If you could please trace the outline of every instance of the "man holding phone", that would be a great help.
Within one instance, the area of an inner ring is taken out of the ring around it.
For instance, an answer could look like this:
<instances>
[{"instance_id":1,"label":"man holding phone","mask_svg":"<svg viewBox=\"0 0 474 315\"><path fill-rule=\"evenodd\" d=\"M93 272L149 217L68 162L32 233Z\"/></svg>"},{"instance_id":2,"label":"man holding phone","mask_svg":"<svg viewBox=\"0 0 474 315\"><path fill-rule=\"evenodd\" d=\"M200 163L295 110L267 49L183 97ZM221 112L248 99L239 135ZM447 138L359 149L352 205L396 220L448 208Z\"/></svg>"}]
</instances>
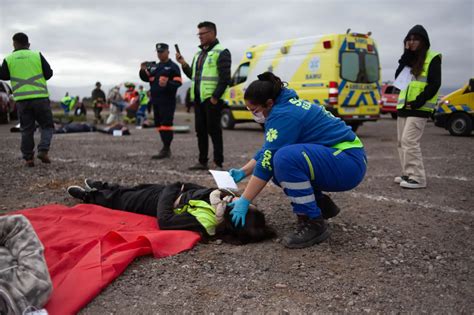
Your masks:
<instances>
[{"instance_id":1,"label":"man holding phone","mask_svg":"<svg viewBox=\"0 0 474 315\"><path fill-rule=\"evenodd\" d=\"M214 149L214 161L216 169L222 169L224 159L223 152L223 144L222 131L220 123L223 102L222 98L225 91L230 82L231 53L221 45L216 37L217 32L215 23L206 21L198 24L198 36L201 44L198 51L194 56L191 65L187 63L178 50L176 52L176 59L182 66L183 71L187 77L191 79L191 88L190 97L195 105L195 127L198 140L199 156L199 160L197 164L190 167L189 170L208 170L208 149L209 145L208 134L210 135Z\"/></svg>"},{"instance_id":2,"label":"man holding phone","mask_svg":"<svg viewBox=\"0 0 474 315\"><path fill-rule=\"evenodd\" d=\"M182 84L182 80L180 70L177 64L172 61L169 57L169 46L165 43L157 43L156 47L159 63L153 62L142 62L139 74L142 80L150 83L151 101L154 113L154 120L155 126L159 132L163 145L161 150L157 155L153 155L151 159L160 159L172 157L170 148L173 137L173 127L174 114L176 106L176 96L177 90Z\"/></svg>"}]
</instances>

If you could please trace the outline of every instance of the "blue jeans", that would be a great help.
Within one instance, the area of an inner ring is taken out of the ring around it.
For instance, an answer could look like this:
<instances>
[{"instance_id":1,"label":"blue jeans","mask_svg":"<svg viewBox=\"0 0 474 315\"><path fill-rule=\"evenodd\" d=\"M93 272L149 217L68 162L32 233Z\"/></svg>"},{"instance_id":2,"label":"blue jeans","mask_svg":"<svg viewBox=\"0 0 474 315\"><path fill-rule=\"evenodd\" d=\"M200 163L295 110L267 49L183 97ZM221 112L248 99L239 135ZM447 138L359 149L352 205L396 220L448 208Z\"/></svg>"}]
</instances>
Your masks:
<instances>
[{"instance_id":1,"label":"blue jeans","mask_svg":"<svg viewBox=\"0 0 474 315\"><path fill-rule=\"evenodd\" d=\"M364 148L355 148L342 151L321 145L313 144L296 144L281 148L277 151L273 159L274 175L274 181L283 188L285 193L289 198L292 204L294 213L300 215L305 215L311 218L321 217L321 211L317 204L317 199L322 196L322 191L332 192L345 191L355 188L363 179L366 171L366 158Z\"/></svg>"},{"instance_id":2,"label":"blue jeans","mask_svg":"<svg viewBox=\"0 0 474 315\"><path fill-rule=\"evenodd\" d=\"M49 151L52 137L53 136L54 128L53 118L49 98L43 98L41 99L37 99L18 101L16 105L20 122L21 138L21 149L22 155L25 160L31 160L34 156L34 133L36 129L36 122L38 122L41 134L40 142L38 145L38 151Z\"/></svg>"}]
</instances>

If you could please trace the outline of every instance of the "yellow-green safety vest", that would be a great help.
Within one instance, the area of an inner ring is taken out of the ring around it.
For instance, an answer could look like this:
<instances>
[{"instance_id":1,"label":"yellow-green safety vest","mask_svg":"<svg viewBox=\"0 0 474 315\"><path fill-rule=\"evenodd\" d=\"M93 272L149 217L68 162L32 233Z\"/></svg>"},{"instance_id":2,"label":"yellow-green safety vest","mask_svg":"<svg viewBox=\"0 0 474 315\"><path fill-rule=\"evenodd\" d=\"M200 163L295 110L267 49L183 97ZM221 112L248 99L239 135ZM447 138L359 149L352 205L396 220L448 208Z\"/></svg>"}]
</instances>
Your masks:
<instances>
[{"instance_id":1,"label":"yellow-green safety vest","mask_svg":"<svg viewBox=\"0 0 474 315\"><path fill-rule=\"evenodd\" d=\"M216 227L218 223L215 213L215 210L211 205L204 201L200 200L191 200L181 208L174 209L174 214L180 214L184 212L187 212L195 217L198 221L205 229L208 235L215 235Z\"/></svg>"},{"instance_id":2,"label":"yellow-green safety vest","mask_svg":"<svg viewBox=\"0 0 474 315\"><path fill-rule=\"evenodd\" d=\"M146 106L148 104L149 100L149 99L146 92L144 91L140 91L138 92L139 94L140 102L140 106Z\"/></svg>"},{"instance_id":3,"label":"yellow-green safety vest","mask_svg":"<svg viewBox=\"0 0 474 315\"><path fill-rule=\"evenodd\" d=\"M441 57L440 53L430 50L428 50L426 57L424 62L423 69L420 75L412 80L408 85L406 89L400 91L398 99L397 109L403 109L407 102L411 102L416 100L417 96L421 94L424 90L427 85L427 79L429 66L433 58L439 55ZM416 110L428 112L433 112L437 102L439 90L430 100L426 101L424 105Z\"/></svg>"},{"instance_id":4,"label":"yellow-green safety vest","mask_svg":"<svg viewBox=\"0 0 474 315\"><path fill-rule=\"evenodd\" d=\"M215 90L216 89L219 77L218 73L217 62L221 52L225 49L219 42L208 52L203 64L201 74L199 92L200 90L200 100L203 101L211 97ZM195 55L193 59L192 68L192 78L190 96L192 102L195 98L195 80L197 64L198 58L202 50L199 50Z\"/></svg>"},{"instance_id":5,"label":"yellow-green safety vest","mask_svg":"<svg viewBox=\"0 0 474 315\"><path fill-rule=\"evenodd\" d=\"M18 101L30 99L43 98L49 97L46 81L43 74L40 53L26 49L18 50L7 56L5 59L7 63L10 74L10 78L13 92L14 100Z\"/></svg>"}]
</instances>

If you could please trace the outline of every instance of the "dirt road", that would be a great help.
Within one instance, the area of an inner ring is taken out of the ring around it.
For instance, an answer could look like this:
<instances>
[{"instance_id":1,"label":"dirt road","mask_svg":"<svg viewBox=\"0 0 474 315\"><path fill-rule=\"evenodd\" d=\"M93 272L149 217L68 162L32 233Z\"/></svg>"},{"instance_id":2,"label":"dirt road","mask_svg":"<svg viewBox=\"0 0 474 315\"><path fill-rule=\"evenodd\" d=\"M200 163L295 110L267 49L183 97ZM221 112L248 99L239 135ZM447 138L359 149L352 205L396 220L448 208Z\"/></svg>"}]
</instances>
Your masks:
<instances>
[{"instance_id":1,"label":"dirt road","mask_svg":"<svg viewBox=\"0 0 474 315\"><path fill-rule=\"evenodd\" d=\"M219 243L201 244L190 251L164 259L142 257L133 262L124 273L85 308L80 314L142 314L199 312L212 313L278 313L337 312L364 313L389 312L474 313L474 145L474 137L462 138L451 137L446 131L428 124L421 144L428 176L428 188L420 190L403 190L392 182L400 170L396 147L396 121L385 118L376 123L368 123L357 131L366 146L369 166L365 181L353 191L330 194L342 210L341 214L330 222L331 238L321 245L301 250L290 250L283 247L279 239L293 228L294 219L287 199L278 187L268 186L256 202L267 215L269 222L279 233L278 239L260 244L244 246L233 246ZM9 133L10 126L1 125L1 172L0 213L52 203L76 204L64 191L69 184L81 184L85 177L129 184L152 182L191 181L213 186L212 178L205 172L188 172L187 167L196 162L197 148L195 133L175 134L172 159L159 162L149 158L159 150L158 134L152 129L133 130L130 137L114 137L96 133L60 135L54 136L51 154L53 164L25 168L19 158L19 134ZM225 164L227 168L241 166L261 144L264 135L256 124L246 124L225 132ZM193 125L191 114L177 113L177 123Z\"/></svg>"}]
</instances>

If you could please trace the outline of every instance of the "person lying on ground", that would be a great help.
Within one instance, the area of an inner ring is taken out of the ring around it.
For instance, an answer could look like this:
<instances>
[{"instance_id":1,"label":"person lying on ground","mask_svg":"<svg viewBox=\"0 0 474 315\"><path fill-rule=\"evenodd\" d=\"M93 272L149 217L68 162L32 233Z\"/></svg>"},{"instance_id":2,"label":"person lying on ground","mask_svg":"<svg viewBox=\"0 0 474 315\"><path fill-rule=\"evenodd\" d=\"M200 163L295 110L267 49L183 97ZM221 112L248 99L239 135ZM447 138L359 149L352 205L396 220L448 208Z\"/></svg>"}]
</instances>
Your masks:
<instances>
[{"instance_id":1,"label":"person lying on ground","mask_svg":"<svg viewBox=\"0 0 474 315\"><path fill-rule=\"evenodd\" d=\"M265 224L265 215L254 206L250 205L246 218L246 224L242 227L236 227L232 224L229 203L237 198L231 191L213 188L209 188L192 183L184 183L178 182L166 185L162 184L143 184L132 187L122 186L105 182L85 179L85 188L78 186L69 186L67 192L73 197L87 203L99 205L104 207L157 217L159 227L163 230L187 230L199 232L205 241L215 238L219 238L230 244L244 244L258 242L276 237L274 230Z\"/></svg>"},{"instance_id":2,"label":"person lying on ground","mask_svg":"<svg viewBox=\"0 0 474 315\"><path fill-rule=\"evenodd\" d=\"M96 131L96 127L93 125L88 123L72 122L64 124L55 122L54 125L54 133L58 134L69 133L91 132L92 132Z\"/></svg>"}]
</instances>

